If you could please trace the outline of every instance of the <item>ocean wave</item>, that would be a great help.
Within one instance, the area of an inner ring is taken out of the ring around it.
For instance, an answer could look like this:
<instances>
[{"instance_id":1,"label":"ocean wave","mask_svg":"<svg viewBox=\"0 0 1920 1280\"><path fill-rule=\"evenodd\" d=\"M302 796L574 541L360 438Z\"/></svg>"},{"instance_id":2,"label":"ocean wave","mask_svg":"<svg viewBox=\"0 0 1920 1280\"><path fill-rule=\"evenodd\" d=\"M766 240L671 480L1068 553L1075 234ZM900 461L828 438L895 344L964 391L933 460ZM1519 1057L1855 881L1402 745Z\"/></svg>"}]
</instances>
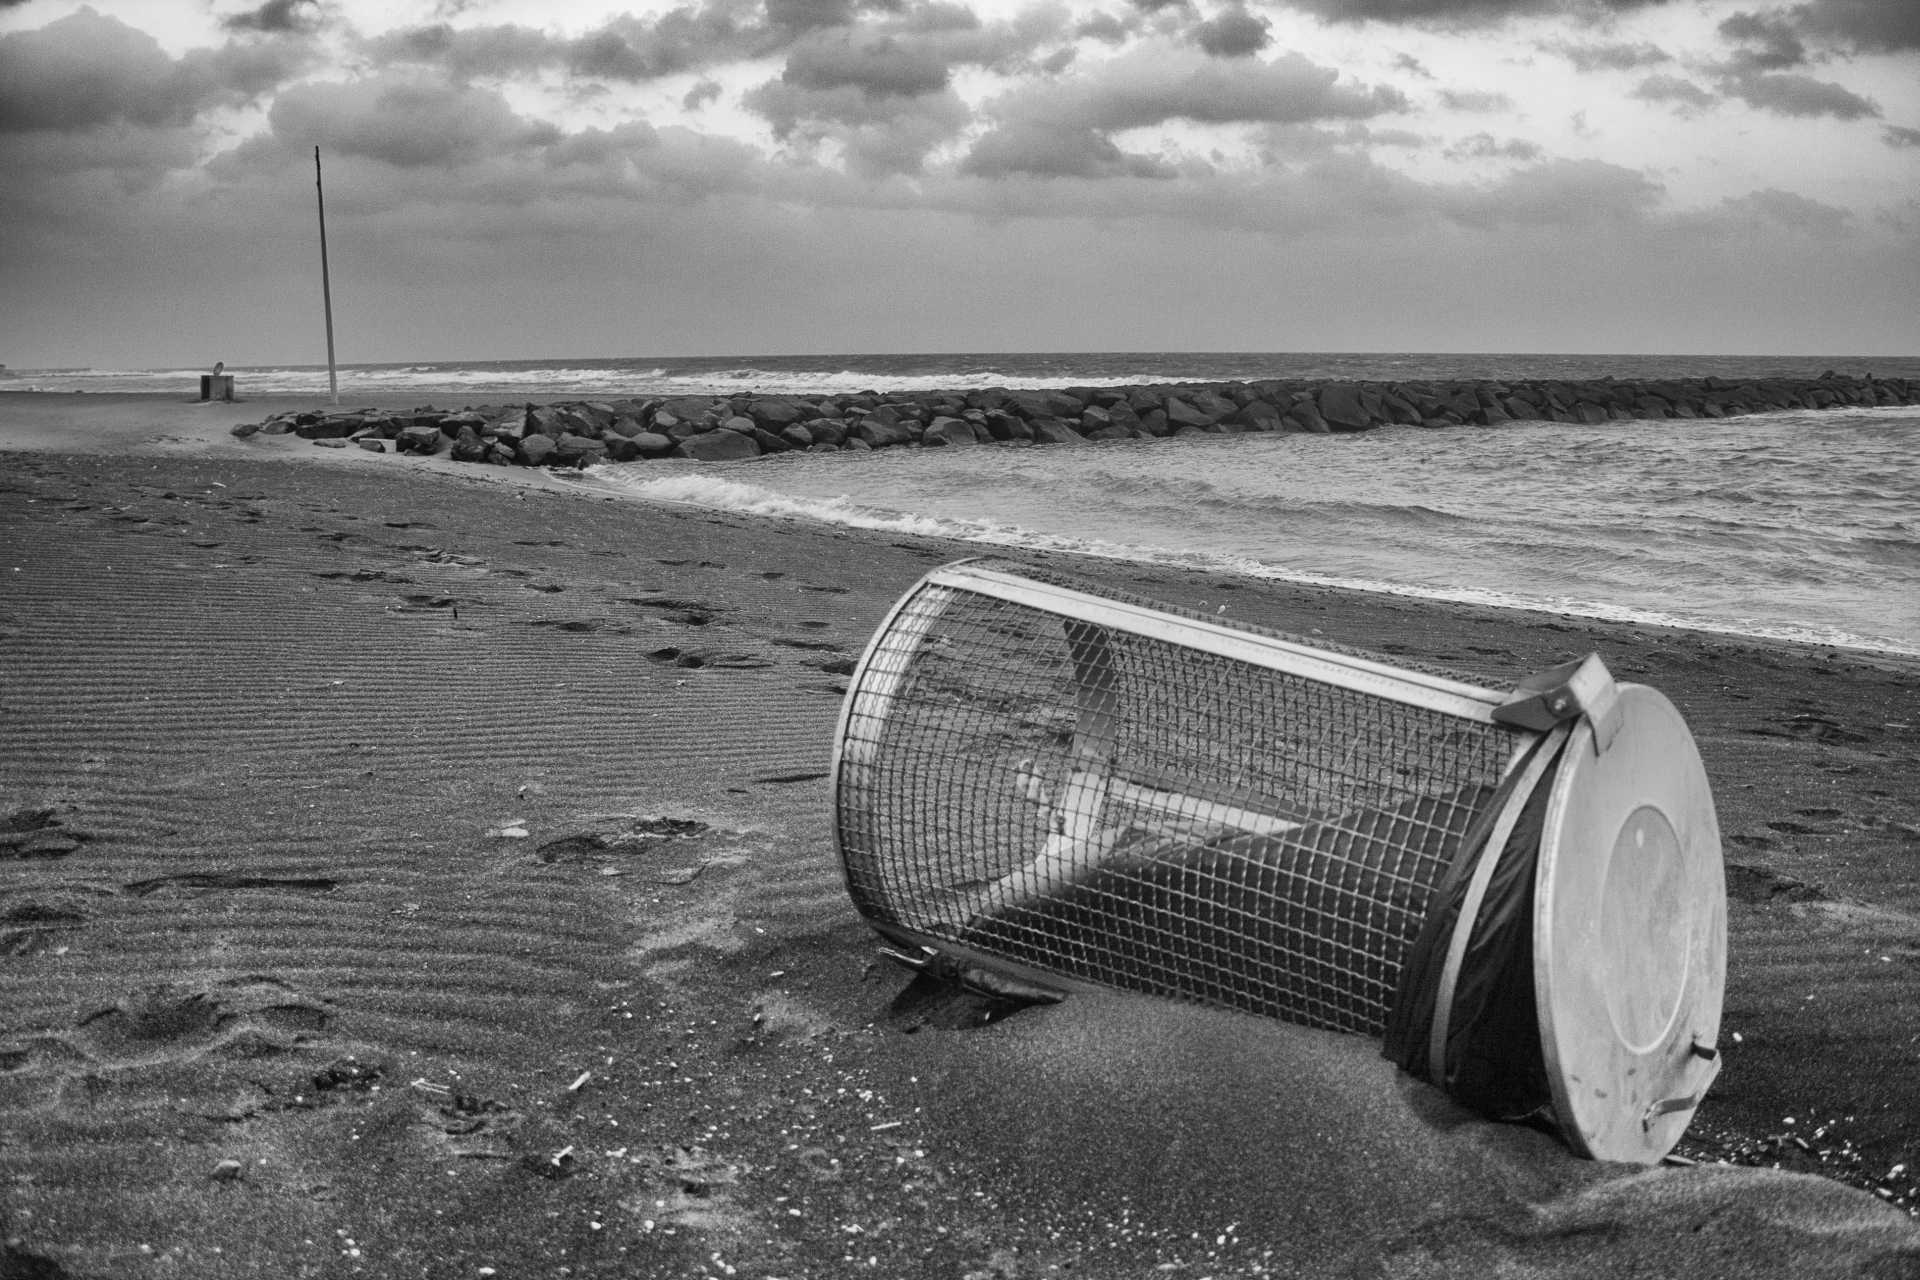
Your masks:
<instances>
[{"instance_id":1,"label":"ocean wave","mask_svg":"<svg viewBox=\"0 0 1920 1280\"><path fill-rule=\"evenodd\" d=\"M1254 578L1375 594L1641 625L1666 626L1719 634L1920 656L1920 646L1890 637L1857 635L1835 627L1787 624L1756 618L1713 616L1546 593L1531 595L1487 587L1422 585L1344 574L1307 571L1242 554L1056 534L989 520L910 513L860 502L846 495L825 498L797 496L704 471L659 475L657 463L641 469L609 464L589 469L590 478L633 498L762 516L794 519L988 545L1052 551L1204 572L1225 572Z\"/></svg>"}]
</instances>

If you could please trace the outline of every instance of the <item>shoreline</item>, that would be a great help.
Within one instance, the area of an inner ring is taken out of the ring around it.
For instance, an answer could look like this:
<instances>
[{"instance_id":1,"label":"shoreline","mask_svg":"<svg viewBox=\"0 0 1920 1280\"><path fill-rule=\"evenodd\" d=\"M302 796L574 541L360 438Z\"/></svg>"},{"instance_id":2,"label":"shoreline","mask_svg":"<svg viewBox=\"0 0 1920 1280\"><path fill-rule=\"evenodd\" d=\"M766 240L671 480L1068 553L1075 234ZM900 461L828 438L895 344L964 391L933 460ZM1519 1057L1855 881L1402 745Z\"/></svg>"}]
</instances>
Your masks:
<instances>
[{"instance_id":1,"label":"shoreline","mask_svg":"<svg viewBox=\"0 0 1920 1280\"><path fill-rule=\"evenodd\" d=\"M77 424L85 420L90 428L83 453L262 458L355 468L389 466L403 459L406 467L491 485L516 485L587 493L611 500L646 503L664 501L611 486L596 490L583 489L581 471L606 457L591 450L566 462L541 465L473 465L456 457L445 429L422 433L432 447L386 452L399 417L444 411L366 408L340 411L358 422L351 436L334 436L293 425L302 417L330 419L334 411L314 408L310 397L272 397L212 403L152 393L53 393L0 391L0 452L23 450L65 452L75 448ZM1839 651L1858 657L1903 661L1917 656L1903 649L1812 636L1783 636L1673 619L1571 612L1551 606L1483 600L1429 588L1321 580L1237 569L1230 565L1192 565L1173 561L1114 556L1111 562L1148 571L1225 574L1253 581L1511 613L1518 618L1536 617L1705 634L1742 642ZM811 519L806 517L774 517L727 507L675 502L689 509L756 519ZM955 539L955 545L975 555L998 551L1009 544ZM1040 546L1027 550L1106 562L1098 553ZM323 446L291 454L280 451L281 435ZM530 401L516 413L580 403L556 398ZM869 530L876 536L923 536L905 531ZM257 429L264 420L284 429L268 432ZM859 531L861 526L820 522Z\"/></svg>"}]
</instances>

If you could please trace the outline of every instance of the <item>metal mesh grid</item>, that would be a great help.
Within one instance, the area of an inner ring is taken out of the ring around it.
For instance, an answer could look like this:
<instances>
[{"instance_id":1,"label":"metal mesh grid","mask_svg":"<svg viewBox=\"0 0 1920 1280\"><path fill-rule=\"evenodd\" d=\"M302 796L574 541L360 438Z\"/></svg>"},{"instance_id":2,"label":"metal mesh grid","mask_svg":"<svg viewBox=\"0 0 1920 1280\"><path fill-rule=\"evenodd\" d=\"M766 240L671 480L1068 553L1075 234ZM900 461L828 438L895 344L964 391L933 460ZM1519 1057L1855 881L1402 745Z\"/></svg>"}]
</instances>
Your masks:
<instances>
[{"instance_id":1,"label":"metal mesh grid","mask_svg":"<svg viewBox=\"0 0 1920 1280\"><path fill-rule=\"evenodd\" d=\"M842 734L837 804L841 850L854 900L874 920L1073 978L1223 1005L1317 1026L1377 1034L1383 1029L1407 950L1461 838L1516 757L1514 730L1341 687L1052 610L938 583L920 587L880 634L852 692Z\"/></svg>"}]
</instances>

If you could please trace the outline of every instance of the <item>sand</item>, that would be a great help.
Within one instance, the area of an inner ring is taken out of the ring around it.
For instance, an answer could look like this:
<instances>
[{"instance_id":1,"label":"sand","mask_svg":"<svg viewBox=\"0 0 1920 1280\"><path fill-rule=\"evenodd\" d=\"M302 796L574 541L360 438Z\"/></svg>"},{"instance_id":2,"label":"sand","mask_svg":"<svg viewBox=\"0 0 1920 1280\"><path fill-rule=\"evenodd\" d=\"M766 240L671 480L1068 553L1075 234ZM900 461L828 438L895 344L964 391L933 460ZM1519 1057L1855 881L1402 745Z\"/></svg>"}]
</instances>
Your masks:
<instances>
[{"instance_id":1,"label":"sand","mask_svg":"<svg viewBox=\"0 0 1920 1280\"><path fill-rule=\"evenodd\" d=\"M613 500L570 480L225 435L267 410L112 396L0 396L0 401L0 1276L1305 1276L1920 1275L1920 1231L1909 1214L1920 1166L1920 692L1920 664L1828 650L1053 559L1147 594L1503 680L1597 649L1619 676L1657 685L1688 715L1716 789L1732 894L1724 1070L1684 1146L1702 1165L1645 1170L1577 1161L1545 1134L1481 1122L1383 1063L1373 1042L1115 993L1007 1015L908 983L852 912L831 850L826 769L847 666L901 590L965 546Z\"/></svg>"}]
</instances>

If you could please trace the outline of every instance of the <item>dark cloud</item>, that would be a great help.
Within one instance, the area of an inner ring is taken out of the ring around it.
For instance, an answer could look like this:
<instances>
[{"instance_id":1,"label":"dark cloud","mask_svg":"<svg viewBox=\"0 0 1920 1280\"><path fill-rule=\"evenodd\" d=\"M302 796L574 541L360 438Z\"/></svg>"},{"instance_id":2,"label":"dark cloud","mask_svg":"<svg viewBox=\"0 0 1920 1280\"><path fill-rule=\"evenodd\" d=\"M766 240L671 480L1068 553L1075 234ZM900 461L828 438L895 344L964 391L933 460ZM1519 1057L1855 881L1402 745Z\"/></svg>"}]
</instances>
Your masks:
<instances>
[{"instance_id":1,"label":"dark cloud","mask_svg":"<svg viewBox=\"0 0 1920 1280\"><path fill-rule=\"evenodd\" d=\"M1610 14L1666 4L1667 0L1291 0L1293 6L1313 12L1331 21L1366 22L1441 27L1469 27L1494 25L1516 16L1557 12L1565 12L1579 16L1604 18Z\"/></svg>"},{"instance_id":2,"label":"dark cloud","mask_svg":"<svg viewBox=\"0 0 1920 1280\"><path fill-rule=\"evenodd\" d=\"M1452 110L1473 113L1494 113L1512 111L1514 104L1505 93L1486 91L1466 91L1442 90L1439 95L1443 105Z\"/></svg>"},{"instance_id":3,"label":"dark cloud","mask_svg":"<svg viewBox=\"0 0 1920 1280\"><path fill-rule=\"evenodd\" d=\"M1454 220L1471 227L1517 226L1574 226L1607 223L1631 224L1644 221L1656 211L1666 195L1663 187L1642 173L1602 161L1553 160L1515 171L1494 185L1478 188L1446 188L1435 193L1435 201Z\"/></svg>"},{"instance_id":4,"label":"dark cloud","mask_svg":"<svg viewBox=\"0 0 1920 1280\"><path fill-rule=\"evenodd\" d=\"M1271 43L1271 23L1266 19L1252 14L1241 4L1232 4L1215 17L1197 25L1192 32L1192 39L1197 46L1210 55L1217 57L1245 57L1259 52Z\"/></svg>"},{"instance_id":5,"label":"dark cloud","mask_svg":"<svg viewBox=\"0 0 1920 1280\"><path fill-rule=\"evenodd\" d=\"M1130 28L1117 18L1103 12L1096 13L1081 21L1073 32L1078 37L1094 39L1110 45L1118 45L1125 42L1131 34Z\"/></svg>"},{"instance_id":6,"label":"dark cloud","mask_svg":"<svg viewBox=\"0 0 1920 1280\"><path fill-rule=\"evenodd\" d=\"M1882 132L1882 140L1889 147L1899 149L1920 147L1920 129L1897 126L1886 126Z\"/></svg>"},{"instance_id":7,"label":"dark cloud","mask_svg":"<svg viewBox=\"0 0 1920 1280\"><path fill-rule=\"evenodd\" d=\"M1869 52L1900 52L1920 49L1920 5L1910 0L1815 0L1792 9L1793 18L1804 32L1833 40L1857 50Z\"/></svg>"},{"instance_id":8,"label":"dark cloud","mask_svg":"<svg viewBox=\"0 0 1920 1280\"><path fill-rule=\"evenodd\" d=\"M266 92L309 65L312 54L305 42L253 40L191 51L178 61L168 56L153 37L86 7L39 30L0 35L0 133L39 129L74 131L121 123L149 127L184 126L210 105L248 100Z\"/></svg>"},{"instance_id":9,"label":"dark cloud","mask_svg":"<svg viewBox=\"0 0 1920 1280\"><path fill-rule=\"evenodd\" d=\"M768 20L774 26L798 32L821 28L843 27L852 24L855 14L854 0L765 0L765 9Z\"/></svg>"},{"instance_id":10,"label":"dark cloud","mask_svg":"<svg viewBox=\"0 0 1920 1280\"><path fill-rule=\"evenodd\" d=\"M1723 21L1718 28L1720 34L1741 46L1728 62L1729 69L1737 72L1782 70L1801 65L1807 61L1807 50L1791 23L1779 15L1740 12Z\"/></svg>"},{"instance_id":11,"label":"dark cloud","mask_svg":"<svg viewBox=\"0 0 1920 1280\"><path fill-rule=\"evenodd\" d=\"M1646 78L1633 90L1631 96L1646 101L1672 104L1685 110L1698 111L1714 107L1720 99L1690 81L1677 77L1658 74Z\"/></svg>"},{"instance_id":12,"label":"dark cloud","mask_svg":"<svg viewBox=\"0 0 1920 1280\"><path fill-rule=\"evenodd\" d=\"M1783 190L1769 188L1727 200L1722 203L1722 214L1734 222L1750 224L1763 223L1815 238L1830 239L1842 236L1848 231L1851 216L1847 211Z\"/></svg>"},{"instance_id":13,"label":"dark cloud","mask_svg":"<svg viewBox=\"0 0 1920 1280\"><path fill-rule=\"evenodd\" d=\"M1434 79L1433 74L1420 60L1406 53L1399 53L1392 63L1396 70L1400 70L1423 79Z\"/></svg>"},{"instance_id":14,"label":"dark cloud","mask_svg":"<svg viewBox=\"0 0 1920 1280\"><path fill-rule=\"evenodd\" d=\"M1650 43L1579 43L1568 41L1555 41L1541 47L1564 57L1578 70L1584 72L1630 70L1662 64L1672 59L1662 48Z\"/></svg>"},{"instance_id":15,"label":"dark cloud","mask_svg":"<svg viewBox=\"0 0 1920 1280\"><path fill-rule=\"evenodd\" d=\"M683 108L690 111L697 110L718 99L722 93L722 85L712 80L702 80L694 85L684 96L682 102Z\"/></svg>"},{"instance_id":16,"label":"dark cloud","mask_svg":"<svg viewBox=\"0 0 1920 1280\"><path fill-rule=\"evenodd\" d=\"M745 55L752 41L723 7L711 4L698 9L683 6L649 21L624 14L574 40L567 49L567 68L577 76L632 82L655 79Z\"/></svg>"},{"instance_id":17,"label":"dark cloud","mask_svg":"<svg viewBox=\"0 0 1920 1280\"><path fill-rule=\"evenodd\" d=\"M949 90L914 96L869 93L859 85L845 84L810 89L782 79L751 89L741 98L744 107L767 120L778 140L808 153L828 142L839 148L848 171L867 177L920 172L929 151L958 135L970 119L965 105Z\"/></svg>"},{"instance_id":18,"label":"dark cloud","mask_svg":"<svg viewBox=\"0 0 1920 1280\"><path fill-rule=\"evenodd\" d=\"M1200 123L1289 123L1362 118L1408 109L1407 100L1394 89L1341 85L1338 71L1315 64L1299 54L1291 53L1270 61L1200 61L1162 56L1137 56L1118 58L1077 79L1026 86L997 100L990 108L1002 124L1051 122L1104 132L1157 125L1180 118Z\"/></svg>"},{"instance_id":19,"label":"dark cloud","mask_svg":"<svg viewBox=\"0 0 1920 1280\"><path fill-rule=\"evenodd\" d=\"M378 66L401 61L439 66L458 79L473 77L508 78L530 74L565 61L567 45L533 28L511 24L457 28L445 23L397 29L364 43L363 50Z\"/></svg>"},{"instance_id":20,"label":"dark cloud","mask_svg":"<svg viewBox=\"0 0 1920 1280\"><path fill-rule=\"evenodd\" d=\"M280 93L268 115L274 136L301 151L317 144L342 154L375 159L400 168L447 167L552 144L561 138L554 126L520 117L495 91L390 74L358 82L303 84Z\"/></svg>"},{"instance_id":21,"label":"dark cloud","mask_svg":"<svg viewBox=\"0 0 1920 1280\"><path fill-rule=\"evenodd\" d=\"M1881 113L1877 104L1837 84L1795 74L1755 74L1730 77L1722 84L1723 92L1757 109L1793 117L1830 117L1842 120L1877 118Z\"/></svg>"},{"instance_id":22,"label":"dark cloud","mask_svg":"<svg viewBox=\"0 0 1920 1280\"><path fill-rule=\"evenodd\" d=\"M1165 179L1174 176L1174 169L1153 157L1125 154L1110 138L1090 127L1024 121L996 129L978 139L961 164L962 174L995 179L1018 175L1045 178L1107 179L1128 177Z\"/></svg>"},{"instance_id":23,"label":"dark cloud","mask_svg":"<svg viewBox=\"0 0 1920 1280\"><path fill-rule=\"evenodd\" d=\"M1452 159L1494 159L1532 161L1539 160L1544 151L1538 144L1521 139L1511 138L1503 141L1495 139L1491 134L1482 132L1463 139L1447 148L1443 154Z\"/></svg>"},{"instance_id":24,"label":"dark cloud","mask_svg":"<svg viewBox=\"0 0 1920 1280\"><path fill-rule=\"evenodd\" d=\"M793 47L781 78L786 83L802 90L828 90L853 87L870 96L918 96L945 89L951 77L947 63L936 51L922 44L906 42L889 36L859 38L843 33L804 40Z\"/></svg>"},{"instance_id":25,"label":"dark cloud","mask_svg":"<svg viewBox=\"0 0 1920 1280\"><path fill-rule=\"evenodd\" d=\"M323 17L317 0L267 0L258 7L221 18L220 25L227 30L256 32L273 34L306 33L318 29Z\"/></svg>"}]
</instances>

